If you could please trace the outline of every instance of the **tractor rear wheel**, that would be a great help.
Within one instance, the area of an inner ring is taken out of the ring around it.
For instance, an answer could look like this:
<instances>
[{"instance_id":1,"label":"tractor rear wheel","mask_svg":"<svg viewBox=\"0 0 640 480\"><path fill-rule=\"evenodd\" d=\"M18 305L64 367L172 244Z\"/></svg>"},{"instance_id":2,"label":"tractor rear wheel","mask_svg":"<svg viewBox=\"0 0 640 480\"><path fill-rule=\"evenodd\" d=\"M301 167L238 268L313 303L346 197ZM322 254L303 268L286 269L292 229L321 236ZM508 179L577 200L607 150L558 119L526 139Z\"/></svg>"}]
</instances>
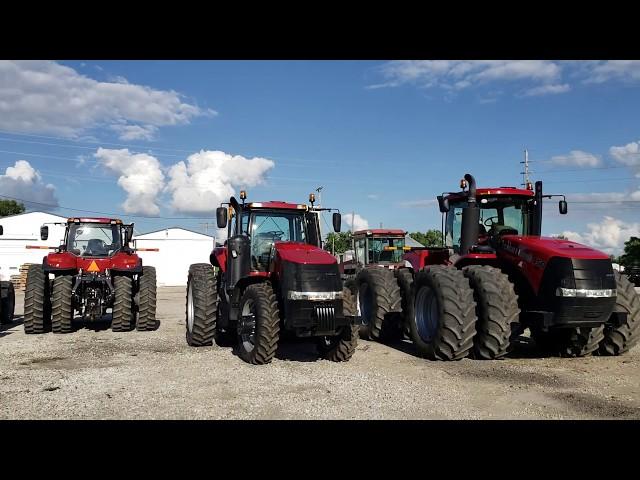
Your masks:
<instances>
[{"instance_id":1,"label":"tractor rear wheel","mask_svg":"<svg viewBox=\"0 0 640 480\"><path fill-rule=\"evenodd\" d=\"M634 290L634 284L630 282L627 276L623 275L618 272L614 272L616 277L617 289L617 295L615 311L623 312L627 312L627 318L624 324L617 326L605 325L604 332L604 340L600 343L598 353L601 355L614 356L624 353L637 344L640 338L640 295Z\"/></svg>"},{"instance_id":2,"label":"tractor rear wheel","mask_svg":"<svg viewBox=\"0 0 640 480\"><path fill-rule=\"evenodd\" d=\"M218 305L218 293L216 289L216 281L215 272L212 265L204 263L190 265L187 286L186 319L186 340L189 346L197 347L212 345L216 327L216 313Z\"/></svg>"},{"instance_id":3,"label":"tractor rear wheel","mask_svg":"<svg viewBox=\"0 0 640 480\"><path fill-rule=\"evenodd\" d=\"M357 300L362 318L362 324L359 329L361 338L383 341L393 340L400 336L401 296L400 289L392 271L381 267L373 266L361 270L356 277L357 295Z\"/></svg>"},{"instance_id":4,"label":"tractor rear wheel","mask_svg":"<svg viewBox=\"0 0 640 480\"><path fill-rule=\"evenodd\" d=\"M14 317L15 309L15 291L13 283L7 281L3 281L0 285L1 291L0 320L0 324L7 324L12 322Z\"/></svg>"},{"instance_id":5,"label":"tractor rear wheel","mask_svg":"<svg viewBox=\"0 0 640 480\"><path fill-rule=\"evenodd\" d=\"M53 333L70 333L74 330L72 323L74 315L74 310L72 304L72 297L73 277L69 275L63 275L55 278L53 282L52 291L52 329Z\"/></svg>"},{"instance_id":6,"label":"tractor rear wheel","mask_svg":"<svg viewBox=\"0 0 640 480\"><path fill-rule=\"evenodd\" d=\"M402 319L401 324L403 337L410 340L411 339L410 326L410 320L409 311L411 310L410 305L412 305L414 301L413 292L413 280L414 280L412 271L407 268L402 268L395 271L398 285L400 289L401 297L401 301Z\"/></svg>"},{"instance_id":7,"label":"tractor rear wheel","mask_svg":"<svg viewBox=\"0 0 640 480\"><path fill-rule=\"evenodd\" d=\"M409 308L411 337L420 355L433 360L458 360L466 357L473 346L473 339L475 332L476 315L475 310L476 306L468 279L464 276L463 272L455 268L437 265L421 270L416 276L414 282L414 303Z\"/></svg>"},{"instance_id":8,"label":"tractor rear wheel","mask_svg":"<svg viewBox=\"0 0 640 480\"><path fill-rule=\"evenodd\" d=\"M508 277L499 269L489 266L472 265L464 268L463 273L470 283L476 304L476 333L474 337L472 355L474 359L491 360L498 359L505 356L509 351L513 325L518 324L520 311L518 304L518 298Z\"/></svg>"},{"instance_id":9,"label":"tractor rear wheel","mask_svg":"<svg viewBox=\"0 0 640 480\"><path fill-rule=\"evenodd\" d=\"M49 326L51 321L51 306L49 294L49 283L48 276L45 272L41 264L34 264L29 266L26 283L24 306L24 329L26 334L37 334L44 333Z\"/></svg>"},{"instance_id":10,"label":"tractor rear wheel","mask_svg":"<svg viewBox=\"0 0 640 480\"><path fill-rule=\"evenodd\" d=\"M278 303L272 286L267 282L250 285L245 291L240 302L240 317L238 321L238 338L239 354L242 359L249 363L258 365L270 363L275 355L279 338L280 322Z\"/></svg>"},{"instance_id":11,"label":"tractor rear wheel","mask_svg":"<svg viewBox=\"0 0 640 480\"><path fill-rule=\"evenodd\" d=\"M348 361L353 355L357 346L357 342L359 334L359 325L350 324L344 327L338 336L325 336L317 338L317 347L319 352L323 358L331 361L338 362ZM351 290L347 287L343 287L343 312L346 317L352 317L356 315L356 308L355 299Z\"/></svg>"},{"instance_id":12,"label":"tractor rear wheel","mask_svg":"<svg viewBox=\"0 0 640 480\"><path fill-rule=\"evenodd\" d=\"M132 287L133 283L131 277L121 276L115 276L113 281L115 292L115 298L112 313L112 331L117 332L122 332L131 330L134 315L133 304Z\"/></svg>"},{"instance_id":13,"label":"tractor rear wheel","mask_svg":"<svg viewBox=\"0 0 640 480\"><path fill-rule=\"evenodd\" d=\"M603 341L604 335L604 325L596 327L555 328L545 332L538 328L530 328L532 338L534 339L539 349L558 356L565 357L582 357L590 355L598 349L599 343Z\"/></svg>"},{"instance_id":14,"label":"tractor rear wheel","mask_svg":"<svg viewBox=\"0 0 640 480\"><path fill-rule=\"evenodd\" d=\"M156 314L157 296L156 271L154 267L144 265L142 274L139 280L139 287L138 316L135 328L139 331L148 331L155 330L157 326Z\"/></svg>"}]
</instances>

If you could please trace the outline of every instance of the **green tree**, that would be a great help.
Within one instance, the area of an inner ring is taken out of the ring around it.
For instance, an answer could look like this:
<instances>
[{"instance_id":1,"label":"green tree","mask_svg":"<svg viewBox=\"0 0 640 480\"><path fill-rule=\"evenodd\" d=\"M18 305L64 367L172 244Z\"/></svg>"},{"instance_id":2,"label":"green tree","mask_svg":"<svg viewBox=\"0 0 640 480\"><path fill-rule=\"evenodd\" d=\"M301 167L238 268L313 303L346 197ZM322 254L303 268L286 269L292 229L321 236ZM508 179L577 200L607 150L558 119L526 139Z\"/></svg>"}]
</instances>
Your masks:
<instances>
[{"instance_id":1,"label":"green tree","mask_svg":"<svg viewBox=\"0 0 640 480\"><path fill-rule=\"evenodd\" d=\"M442 247L442 235L441 230L431 229L424 233L420 232L414 232L409 234L413 239L425 246L430 247Z\"/></svg>"},{"instance_id":2,"label":"green tree","mask_svg":"<svg viewBox=\"0 0 640 480\"><path fill-rule=\"evenodd\" d=\"M619 258L619 263L627 269L633 266L640 266L640 238L636 237L631 237L624 245L624 253Z\"/></svg>"},{"instance_id":3,"label":"green tree","mask_svg":"<svg viewBox=\"0 0 640 480\"><path fill-rule=\"evenodd\" d=\"M24 204L16 202L15 200L0 200L0 217L2 217L24 213L25 212L25 208Z\"/></svg>"},{"instance_id":4,"label":"green tree","mask_svg":"<svg viewBox=\"0 0 640 480\"><path fill-rule=\"evenodd\" d=\"M562 234L557 234L559 235L552 236L552 238L563 240L568 240L568 238Z\"/></svg>"},{"instance_id":5,"label":"green tree","mask_svg":"<svg viewBox=\"0 0 640 480\"><path fill-rule=\"evenodd\" d=\"M336 254L340 254L352 248L352 241L351 243L352 234L349 230L345 232L338 232L340 233L330 232L327 236L324 245L324 249L330 252L334 252Z\"/></svg>"}]
</instances>

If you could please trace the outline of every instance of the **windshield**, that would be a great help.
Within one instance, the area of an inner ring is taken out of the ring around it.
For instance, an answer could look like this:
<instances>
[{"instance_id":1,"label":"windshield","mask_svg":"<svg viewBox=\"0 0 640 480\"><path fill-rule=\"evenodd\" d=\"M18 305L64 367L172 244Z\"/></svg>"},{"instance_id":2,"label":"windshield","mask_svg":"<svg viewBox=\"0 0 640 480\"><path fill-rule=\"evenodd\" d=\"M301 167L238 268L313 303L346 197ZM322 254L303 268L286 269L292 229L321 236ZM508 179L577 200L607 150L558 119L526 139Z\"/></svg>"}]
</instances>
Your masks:
<instances>
[{"instance_id":1,"label":"windshield","mask_svg":"<svg viewBox=\"0 0 640 480\"><path fill-rule=\"evenodd\" d=\"M529 198L505 196L484 196L479 198L480 215L478 244L482 245L487 243L489 237L509 232L521 235L527 235L530 229L531 215L531 209L529 205L533 200ZM466 206L466 202L451 203L451 210L447 213L445 231L445 245L458 253L461 243L461 234L462 212Z\"/></svg>"},{"instance_id":2,"label":"windshield","mask_svg":"<svg viewBox=\"0 0 640 480\"><path fill-rule=\"evenodd\" d=\"M396 263L400 262L404 253L403 248L405 245L405 238L370 238L369 243L369 263Z\"/></svg>"},{"instance_id":3,"label":"windshield","mask_svg":"<svg viewBox=\"0 0 640 480\"><path fill-rule=\"evenodd\" d=\"M76 255L83 256L111 256L121 248L120 229L118 225L104 224L86 224L74 224L70 225L67 241L67 251Z\"/></svg>"},{"instance_id":4,"label":"windshield","mask_svg":"<svg viewBox=\"0 0 640 480\"><path fill-rule=\"evenodd\" d=\"M306 242L307 234L303 213L270 212L269 211L251 213L251 224L250 229L252 268L261 271L267 271L272 257L272 250L273 246L276 241Z\"/></svg>"}]
</instances>

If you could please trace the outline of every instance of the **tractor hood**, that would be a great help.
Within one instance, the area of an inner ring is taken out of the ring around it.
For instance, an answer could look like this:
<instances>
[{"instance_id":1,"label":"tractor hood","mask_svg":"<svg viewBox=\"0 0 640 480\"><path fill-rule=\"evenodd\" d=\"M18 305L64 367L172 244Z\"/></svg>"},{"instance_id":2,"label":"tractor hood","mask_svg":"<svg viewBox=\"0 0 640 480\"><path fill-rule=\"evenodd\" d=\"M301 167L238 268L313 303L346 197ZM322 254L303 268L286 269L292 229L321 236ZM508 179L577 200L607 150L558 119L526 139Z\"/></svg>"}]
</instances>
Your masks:
<instances>
[{"instance_id":1,"label":"tractor hood","mask_svg":"<svg viewBox=\"0 0 640 480\"><path fill-rule=\"evenodd\" d=\"M508 235L502 236L502 248L517 256L527 256L532 255L541 260L546 261L552 257L558 257L582 259L610 259L607 254L587 246L571 241L548 237Z\"/></svg>"},{"instance_id":2,"label":"tractor hood","mask_svg":"<svg viewBox=\"0 0 640 480\"><path fill-rule=\"evenodd\" d=\"M296 242L275 242L276 255L283 261L300 264L322 264L324 265L337 264L336 258L328 252L318 247L304 243Z\"/></svg>"}]
</instances>

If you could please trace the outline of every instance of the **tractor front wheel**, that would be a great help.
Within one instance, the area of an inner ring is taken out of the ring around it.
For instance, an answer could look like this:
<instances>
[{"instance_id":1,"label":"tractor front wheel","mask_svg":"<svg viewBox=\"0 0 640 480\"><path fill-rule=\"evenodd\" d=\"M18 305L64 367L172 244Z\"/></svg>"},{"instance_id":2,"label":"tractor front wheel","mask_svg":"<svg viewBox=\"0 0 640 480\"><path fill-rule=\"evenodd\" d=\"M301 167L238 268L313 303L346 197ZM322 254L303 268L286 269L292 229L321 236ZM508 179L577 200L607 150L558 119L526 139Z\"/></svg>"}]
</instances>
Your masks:
<instances>
[{"instance_id":1,"label":"tractor front wheel","mask_svg":"<svg viewBox=\"0 0 640 480\"><path fill-rule=\"evenodd\" d=\"M71 333L73 329L72 323L74 315L74 310L72 304L72 295L73 277L69 275L63 275L55 278L53 282L52 291L52 329L53 333Z\"/></svg>"},{"instance_id":2,"label":"tractor front wheel","mask_svg":"<svg viewBox=\"0 0 640 480\"><path fill-rule=\"evenodd\" d=\"M29 266L26 283L24 306L24 330L26 334L39 334L44 333L49 326L51 321L51 306L49 294L49 280L41 264L34 264Z\"/></svg>"},{"instance_id":3,"label":"tractor front wheel","mask_svg":"<svg viewBox=\"0 0 640 480\"><path fill-rule=\"evenodd\" d=\"M338 362L348 361L353 355L356 349L359 335L359 325L350 324L344 327L339 335L318 337L317 346L319 352L323 358L331 361ZM354 297L350 288L346 287L343 290L343 314L347 317L354 317L356 314L356 305Z\"/></svg>"},{"instance_id":4,"label":"tractor front wheel","mask_svg":"<svg viewBox=\"0 0 640 480\"><path fill-rule=\"evenodd\" d=\"M270 363L275 355L279 338L280 322L278 303L273 289L269 283L265 282L251 285L245 290L240 303L240 317L238 321L238 344L240 357L248 363L260 365Z\"/></svg>"},{"instance_id":5,"label":"tractor front wheel","mask_svg":"<svg viewBox=\"0 0 640 480\"><path fill-rule=\"evenodd\" d=\"M640 338L640 296L635 290L634 286L627 276L623 275L618 272L614 272L616 277L617 289L617 296L615 308L615 312L623 312L627 313L626 321L621 325L617 326L609 325L605 325L604 332L604 338L600 344L598 352L601 355L614 356L624 353L637 344Z\"/></svg>"},{"instance_id":6,"label":"tractor front wheel","mask_svg":"<svg viewBox=\"0 0 640 480\"><path fill-rule=\"evenodd\" d=\"M453 267L439 266L432 266L417 273L414 282L414 299L413 310L410 322L411 339L420 355L433 360L458 360L466 357L472 348L476 322L475 303L469 281L460 270Z\"/></svg>"},{"instance_id":7,"label":"tractor front wheel","mask_svg":"<svg viewBox=\"0 0 640 480\"><path fill-rule=\"evenodd\" d=\"M473 357L477 359L488 360L503 358L508 352L512 335L512 327L518 323L520 311L518 304L518 298L508 277L498 269L490 266L473 265L463 268L464 275L468 278L474 293L474 299L476 303L476 335L474 336Z\"/></svg>"},{"instance_id":8,"label":"tractor front wheel","mask_svg":"<svg viewBox=\"0 0 640 480\"><path fill-rule=\"evenodd\" d=\"M14 317L15 309L15 291L13 283L4 280L1 284L1 300L0 324L7 324L12 322Z\"/></svg>"},{"instance_id":9,"label":"tractor front wheel","mask_svg":"<svg viewBox=\"0 0 640 480\"><path fill-rule=\"evenodd\" d=\"M115 298L112 313L112 332L119 332L130 331L132 326L134 310L133 309L133 302L132 289L133 283L131 277L121 276L115 276L113 281L115 292Z\"/></svg>"},{"instance_id":10,"label":"tractor front wheel","mask_svg":"<svg viewBox=\"0 0 640 480\"><path fill-rule=\"evenodd\" d=\"M191 265L189 269L187 288L186 317L186 340L189 346L197 347L212 345L216 327L216 311L218 304L218 296L216 288L216 281L214 269L210 264L201 263Z\"/></svg>"},{"instance_id":11,"label":"tractor front wheel","mask_svg":"<svg viewBox=\"0 0 640 480\"><path fill-rule=\"evenodd\" d=\"M142 274L139 280L139 287L138 316L135 328L139 331L148 331L155 330L157 326L156 314L157 296L156 271L154 267L144 265Z\"/></svg>"}]
</instances>

